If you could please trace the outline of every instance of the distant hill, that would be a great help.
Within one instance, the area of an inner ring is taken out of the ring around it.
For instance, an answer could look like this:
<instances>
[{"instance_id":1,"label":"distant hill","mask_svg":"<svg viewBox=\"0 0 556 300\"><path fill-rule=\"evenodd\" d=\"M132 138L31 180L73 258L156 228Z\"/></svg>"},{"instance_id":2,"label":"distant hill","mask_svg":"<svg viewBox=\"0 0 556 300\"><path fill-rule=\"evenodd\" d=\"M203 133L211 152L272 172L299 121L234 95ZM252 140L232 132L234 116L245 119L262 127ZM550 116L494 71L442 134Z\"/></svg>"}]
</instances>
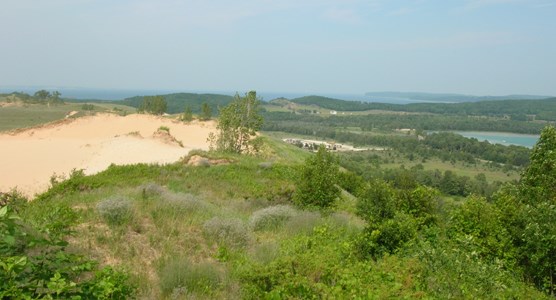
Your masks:
<instances>
[{"instance_id":1,"label":"distant hill","mask_svg":"<svg viewBox=\"0 0 556 300\"><path fill-rule=\"evenodd\" d=\"M384 110L390 110L403 106L396 104L373 103L358 101L351 101L332 98L320 96L312 95L303 97L292 99L290 101L297 104L308 105L315 105L324 108L333 110L344 111L361 111L377 109Z\"/></svg>"},{"instance_id":2,"label":"distant hill","mask_svg":"<svg viewBox=\"0 0 556 300\"><path fill-rule=\"evenodd\" d=\"M364 95L369 98L368 102L383 102L385 98L400 99L406 99L437 102L472 102L492 100L535 100L548 98L552 96L528 95L518 95L496 96L479 96L458 94L446 93L433 93L411 92L368 92ZM376 101L372 99L376 97Z\"/></svg>"},{"instance_id":3,"label":"distant hill","mask_svg":"<svg viewBox=\"0 0 556 300\"><path fill-rule=\"evenodd\" d=\"M393 111L414 112L461 115L473 115L482 116L486 115L495 116L508 116L513 119L518 120L524 120L534 115L536 119L551 121L556 121L556 97L552 98L536 100L504 100L455 103L424 103L404 104L372 103L356 101L348 101L318 96L308 96L290 100L291 102L306 105L315 105L323 108L340 111L388 110Z\"/></svg>"},{"instance_id":4,"label":"distant hill","mask_svg":"<svg viewBox=\"0 0 556 300\"><path fill-rule=\"evenodd\" d=\"M201 110L201 105L206 102L212 109L214 115L218 114L218 107L226 106L233 100L232 96L216 94L206 94L184 93L176 93L172 94L161 95L167 102L167 112L172 114L175 113L182 113L187 105L191 108L193 113L199 113ZM134 96L136 97L127 98L123 100L113 102L115 103L127 105L137 108L140 106L143 100L144 96Z\"/></svg>"}]
</instances>

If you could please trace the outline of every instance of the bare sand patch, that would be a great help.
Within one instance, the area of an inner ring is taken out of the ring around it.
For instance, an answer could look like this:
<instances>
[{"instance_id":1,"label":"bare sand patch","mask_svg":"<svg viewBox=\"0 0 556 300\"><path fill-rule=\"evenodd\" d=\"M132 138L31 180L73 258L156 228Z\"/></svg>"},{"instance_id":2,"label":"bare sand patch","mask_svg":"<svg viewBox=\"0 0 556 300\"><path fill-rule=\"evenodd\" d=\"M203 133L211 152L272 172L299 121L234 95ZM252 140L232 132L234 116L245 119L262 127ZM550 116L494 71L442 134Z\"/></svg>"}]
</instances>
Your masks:
<instances>
[{"instance_id":1,"label":"bare sand patch","mask_svg":"<svg viewBox=\"0 0 556 300\"><path fill-rule=\"evenodd\" d=\"M103 114L73 119L68 119L32 128L0 134L0 191L6 191L14 187L29 196L45 191L49 186L50 177L54 174L67 175L74 169L83 169L86 174L93 174L104 170L111 164L157 163L162 164L175 162L193 149L208 150L207 138L210 132L214 131L216 126L215 122L191 122L187 124L174 120L155 116L134 114L123 117L111 114ZM152 135L162 126L169 127L171 136L183 143L183 147L175 143L169 143Z\"/></svg>"}]
</instances>

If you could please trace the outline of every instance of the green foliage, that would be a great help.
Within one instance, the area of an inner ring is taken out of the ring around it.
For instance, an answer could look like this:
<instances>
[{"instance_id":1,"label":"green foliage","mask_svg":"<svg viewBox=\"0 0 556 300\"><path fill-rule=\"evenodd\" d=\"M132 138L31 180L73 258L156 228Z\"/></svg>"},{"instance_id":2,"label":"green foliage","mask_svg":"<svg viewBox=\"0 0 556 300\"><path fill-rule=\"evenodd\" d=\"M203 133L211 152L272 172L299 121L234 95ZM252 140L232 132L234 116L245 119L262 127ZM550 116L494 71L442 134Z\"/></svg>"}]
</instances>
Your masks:
<instances>
[{"instance_id":1,"label":"green foliage","mask_svg":"<svg viewBox=\"0 0 556 300\"><path fill-rule=\"evenodd\" d=\"M552 121L556 120L556 115L552 112L556 111L556 103L555 98L541 99L530 99L526 100L516 99L500 99L493 101L485 101L490 99L473 99L473 101L479 100L483 101L473 102L469 101L462 103L416 103L403 105L401 104L395 104L371 102L349 101L318 96L308 96L294 99L290 102L307 105L313 105L328 109L340 111L355 111L378 110L429 113L459 115L465 114L475 116L502 116L511 115L513 119L527 120L527 115L536 115L538 119ZM452 96L446 95L436 100L441 101L451 101ZM420 98L416 95L412 95L413 99ZM430 100L427 96L424 100ZM463 98L467 96L459 96Z\"/></svg>"},{"instance_id":2,"label":"green foliage","mask_svg":"<svg viewBox=\"0 0 556 300\"><path fill-rule=\"evenodd\" d=\"M81 108L82 110L91 111L95 110L95 105L91 104L88 104L86 103L82 105Z\"/></svg>"},{"instance_id":3,"label":"green foliage","mask_svg":"<svg viewBox=\"0 0 556 300\"><path fill-rule=\"evenodd\" d=\"M269 262L262 264L255 262L241 267L239 275L242 283L243 298L248 299L358 299L415 298L426 295L418 288L418 282L411 279L419 273L414 261L404 260L389 256L384 263L375 263L371 261L359 261L351 255L352 247L353 232L346 227L330 226L317 226L310 235L302 235L283 241L278 255Z\"/></svg>"},{"instance_id":4,"label":"green foliage","mask_svg":"<svg viewBox=\"0 0 556 300\"><path fill-rule=\"evenodd\" d=\"M442 239L436 242L422 240L415 248L414 256L421 262L422 268L419 276L423 289L427 291L432 298L439 299L548 299L548 297L527 284L520 276L520 272L514 269L507 269L501 260L484 259L477 249L472 237L454 242ZM428 233L436 238L442 233L436 230Z\"/></svg>"},{"instance_id":5,"label":"green foliage","mask_svg":"<svg viewBox=\"0 0 556 300\"><path fill-rule=\"evenodd\" d=\"M460 206L456 208L451 212L448 231L448 235L453 241L464 243L467 249L471 249L476 254L490 261L499 258L505 258L511 263L513 254L509 244L509 236L504 225L498 216L499 213L493 205L487 202L482 198L472 197Z\"/></svg>"},{"instance_id":6,"label":"green foliage","mask_svg":"<svg viewBox=\"0 0 556 300\"><path fill-rule=\"evenodd\" d=\"M418 219L419 224L424 225L428 225L434 223L435 216L439 202L438 198L439 194L437 190L424 186L418 186L409 190L399 190L394 188L391 184L378 180L371 183L358 194L357 210L357 214L369 223L379 223L385 220L393 218L397 211L407 213Z\"/></svg>"},{"instance_id":7,"label":"green foliage","mask_svg":"<svg viewBox=\"0 0 556 300\"><path fill-rule=\"evenodd\" d=\"M188 122L193 120L193 115L191 107L188 105L186 105L183 113L181 117L181 120L185 122Z\"/></svg>"},{"instance_id":8,"label":"green foliage","mask_svg":"<svg viewBox=\"0 0 556 300\"><path fill-rule=\"evenodd\" d=\"M366 188L359 193L357 205L357 214L369 223L378 222L391 218L394 216L397 206L396 192L391 185L383 181L378 180L369 184Z\"/></svg>"},{"instance_id":9,"label":"green foliage","mask_svg":"<svg viewBox=\"0 0 556 300\"><path fill-rule=\"evenodd\" d=\"M170 132L170 128L166 126L161 126L157 129L160 131L164 131L168 133Z\"/></svg>"},{"instance_id":10,"label":"green foliage","mask_svg":"<svg viewBox=\"0 0 556 300\"><path fill-rule=\"evenodd\" d=\"M391 254L416 237L420 229L436 224L439 204L438 191L424 186L418 186L410 190L395 189L388 183L381 181L374 181L360 193L358 202L356 206L358 215L369 223L357 243L359 254L364 257L378 258L387 253Z\"/></svg>"},{"instance_id":11,"label":"green foliage","mask_svg":"<svg viewBox=\"0 0 556 300\"><path fill-rule=\"evenodd\" d=\"M336 157L329 153L322 144L315 155L307 158L301 172L294 195L293 200L297 205L304 207L310 207L322 209L327 209L331 207L340 194L340 189L336 186L338 173L339 171Z\"/></svg>"},{"instance_id":12,"label":"green foliage","mask_svg":"<svg viewBox=\"0 0 556 300\"><path fill-rule=\"evenodd\" d=\"M555 187L556 181L556 157L554 150L556 146L556 129L550 126L544 129L538 142L533 149L530 166L524 171L521 183L514 188L506 188L498 195L496 204L500 211L500 217L509 233L518 266L522 268L526 277L534 282L538 288L552 294L556 291L556 191Z\"/></svg>"},{"instance_id":13,"label":"green foliage","mask_svg":"<svg viewBox=\"0 0 556 300\"><path fill-rule=\"evenodd\" d=\"M140 112L146 112L151 114L160 115L164 114L166 112L167 108L167 103L164 97L162 96L144 96L141 104L138 108L139 113Z\"/></svg>"},{"instance_id":14,"label":"green foliage","mask_svg":"<svg viewBox=\"0 0 556 300\"><path fill-rule=\"evenodd\" d=\"M191 262L186 258L178 257L167 261L159 273L161 290L165 296L171 296L175 298L179 296L207 295L213 295L220 288L223 283L223 279L224 275L217 265L213 263L207 262L195 264Z\"/></svg>"},{"instance_id":15,"label":"green foliage","mask_svg":"<svg viewBox=\"0 0 556 300\"><path fill-rule=\"evenodd\" d=\"M417 236L418 227L419 225L416 219L412 216L406 213L400 212L396 212L393 217L385 220L379 223L372 223L367 226L357 242L358 249L358 254L363 257L370 257L374 259L380 258L385 254L393 254L400 248Z\"/></svg>"},{"instance_id":16,"label":"green foliage","mask_svg":"<svg viewBox=\"0 0 556 300\"><path fill-rule=\"evenodd\" d=\"M127 223L132 220L133 216L133 203L128 198L116 196L100 201L97 205L97 210L100 216L110 225L122 225Z\"/></svg>"},{"instance_id":17,"label":"green foliage","mask_svg":"<svg viewBox=\"0 0 556 300\"><path fill-rule=\"evenodd\" d=\"M344 171L346 172L339 172L338 175L338 184L341 188L354 195L356 195L359 191L365 187L365 181L362 177L355 174L355 173L348 171Z\"/></svg>"},{"instance_id":18,"label":"green foliage","mask_svg":"<svg viewBox=\"0 0 556 300\"><path fill-rule=\"evenodd\" d=\"M201 105L200 119L206 121L206 120L210 120L212 117L212 110L211 106L207 103L206 102Z\"/></svg>"},{"instance_id":19,"label":"green foliage","mask_svg":"<svg viewBox=\"0 0 556 300\"><path fill-rule=\"evenodd\" d=\"M224 152L237 153L242 153L257 152L260 147L254 138L262 125L263 120L259 113L259 106L260 100L258 99L255 91L251 91L241 98L237 93L233 101L227 106L221 109L217 127L217 133L210 136L211 148Z\"/></svg>"},{"instance_id":20,"label":"green foliage","mask_svg":"<svg viewBox=\"0 0 556 300\"><path fill-rule=\"evenodd\" d=\"M525 198L530 201L529 203L533 204L541 202L550 202L556 205L556 128L549 126L542 131L540 139L534 147L531 156L531 162L523 174L522 181Z\"/></svg>"},{"instance_id":21,"label":"green foliage","mask_svg":"<svg viewBox=\"0 0 556 300\"><path fill-rule=\"evenodd\" d=\"M58 234L49 234L48 230L41 228L42 233L10 210L10 206L1 206L0 211L0 268L0 299L50 299L54 298L63 299L123 299L133 296L135 290L127 281L127 275L108 268L97 270L95 262L67 250L68 243L63 240L64 235ZM68 218L51 215L52 219L58 222L62 222ZM48 209L53 205L45 202L42 207ZM96 275L92 279L88 274L96 271ZM73 224L67 221L63 225L67 227ZM65 211L64 208L52 211Z\"/></svg>"}]
</instances>

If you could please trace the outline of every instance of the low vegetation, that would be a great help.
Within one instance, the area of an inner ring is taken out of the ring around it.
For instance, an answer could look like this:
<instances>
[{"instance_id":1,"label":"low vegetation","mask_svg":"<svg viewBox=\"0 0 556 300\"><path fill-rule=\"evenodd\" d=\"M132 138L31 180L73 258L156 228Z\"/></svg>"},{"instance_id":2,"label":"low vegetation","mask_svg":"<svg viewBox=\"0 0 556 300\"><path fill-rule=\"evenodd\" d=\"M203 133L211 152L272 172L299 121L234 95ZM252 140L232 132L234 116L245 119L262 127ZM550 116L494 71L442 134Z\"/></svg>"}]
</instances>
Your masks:
<instances>
[{"instance_id":1,"label":"low vegetation","mask_svg":"<svg viewBox=\"0 0 556 300\"><path fill-rule=\"evenodd\" d=\"M251 155L241 155L233 151L193 151L189 154L225 164L188 165L189 157L180 162L164 166L150 165L111 166L106 170L90 177L76 170L66 181L55 181L48 191L27 202L16 191L0 198L0 249L2 273L0 288L3 297L68 298L231 299L289 299L413 298L436 299L550 299L556 291L555 200L556 129L546 126L537 145L527 153L528 163L507 162L503 165L479 159L481 151L469 150L475 143L455 149L450 136L442 137L444 147L421 144L415 148L399 141L407 136L389 133L395 142L389 150L334 154L322 147L313 153L262 135L260 151ZM502 148L501 152L518 154L522 149ZM430 172L428 166L447 169ZM441 156L447 152L450 159L443 162Z\"/></svg>"}]
</instances>

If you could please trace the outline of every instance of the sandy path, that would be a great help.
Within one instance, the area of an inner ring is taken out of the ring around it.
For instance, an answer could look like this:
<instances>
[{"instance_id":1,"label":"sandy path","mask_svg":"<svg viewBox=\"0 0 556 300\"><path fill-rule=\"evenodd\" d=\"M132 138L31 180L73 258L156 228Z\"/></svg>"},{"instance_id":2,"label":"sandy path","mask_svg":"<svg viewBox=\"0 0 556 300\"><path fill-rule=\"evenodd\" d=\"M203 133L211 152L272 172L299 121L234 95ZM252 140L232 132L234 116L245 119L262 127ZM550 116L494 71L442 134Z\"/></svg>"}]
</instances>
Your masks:
<instances>
[{"instance_id":1,"label":"sandy path","mask_svg":"<svg viewBox=\"0 0 556 300\"><path fill-rule=\"evenodd\" d=\"M49 184L49 179L54 173L58 175L68 174L73 169L83 169L86 174L93 174L104 170L111 164L156 163L171 163L186 155L192 149L208 149L207 138L210 132L215 130L215 122L194 122L187 124L159 117L144 115L129 115L125 117L108 114L79 118L17 132L0 134L0 191L6 191L15 186L28 196L47 190ZM183 142L184 148L153 138L153 133L161 126L167 126L175 138ZM136 131L139 135L128 135Z\"/></svg>"}]
</instances>

